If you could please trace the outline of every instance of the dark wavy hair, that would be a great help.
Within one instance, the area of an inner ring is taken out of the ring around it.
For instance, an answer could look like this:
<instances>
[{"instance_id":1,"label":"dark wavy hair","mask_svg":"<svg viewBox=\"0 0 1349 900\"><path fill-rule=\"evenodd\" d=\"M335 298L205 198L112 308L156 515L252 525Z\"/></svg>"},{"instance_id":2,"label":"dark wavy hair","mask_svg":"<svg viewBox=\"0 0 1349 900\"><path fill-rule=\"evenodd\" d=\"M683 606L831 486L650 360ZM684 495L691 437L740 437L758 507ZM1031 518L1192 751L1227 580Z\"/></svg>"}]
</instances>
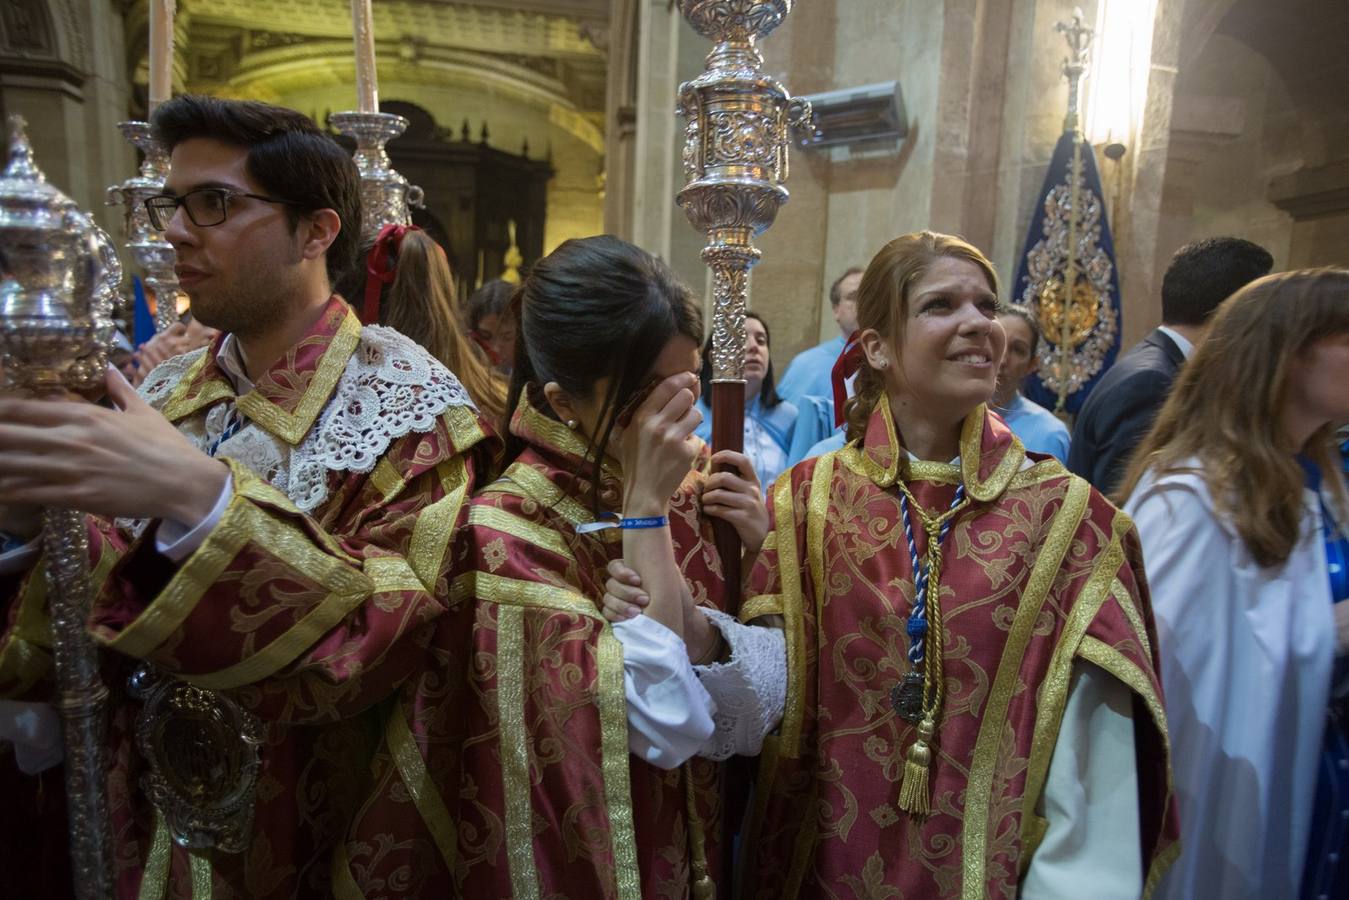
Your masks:
<instances>
[{"instance_id":1,"label":"dark wavy hair","mask_svg":"<svg viewBox=\"0 0 1349 900\"><path fill-rule=\"evenodd\" d=\"M605 455L617 414L647 381L653 364L671 338L680 335L701 342L703 329L700 305L665 263L632 244L610 235L568 240L534 265L510 302L518 324L516 354L502 432L509 435L509 424L526 389L540 390L547 382L555 382L570 395L586 400L594 398L598 382L609 379L597 426L585 458L595 466ZM507 460L515 458L524 444L511 434L507 441ZM592 504L598 512L598 482L595 478ZM546 415L555 415L546 403L539 403Z\"/></svg>"},{"instance_id":2,"label":"dark wavy hair","mask_svg":"<svg viewBox=\"0 0 1349 900\"><path fill-rule=\"evenodd\" d=\"M773 409L781 403L782 399L776 390L772 363L770 355L765 374L759 393L759 405L766 410ZM700 371L700 377L702 396L710 405L712 374L711 349L711 336L709 335L702 348L702 367ZM771 354L771 334L767 321L756 312L746 311L746 317L754 319L762 324Z\"/></svg>"},{"instance_id":3,"label":"dark wavy hair","mask_svg":"<svg viewBox=\"0 0 1349 900\"><path fill-rule=\"evenodd\" d=\"M246 172L267 194L294 203L285 207L293 231L298 228L301 216L329 208L339 215L341 229L326 251L325 263L330 283L335 283L355 262L361 226L360 179L352 157L306 115L293 110L257 101L229 100L199 95L182 95L158 105L151 118L154 135L169 151L182 142L193 139L209 139L247 149Z\"/></svg>"}]
</instances>

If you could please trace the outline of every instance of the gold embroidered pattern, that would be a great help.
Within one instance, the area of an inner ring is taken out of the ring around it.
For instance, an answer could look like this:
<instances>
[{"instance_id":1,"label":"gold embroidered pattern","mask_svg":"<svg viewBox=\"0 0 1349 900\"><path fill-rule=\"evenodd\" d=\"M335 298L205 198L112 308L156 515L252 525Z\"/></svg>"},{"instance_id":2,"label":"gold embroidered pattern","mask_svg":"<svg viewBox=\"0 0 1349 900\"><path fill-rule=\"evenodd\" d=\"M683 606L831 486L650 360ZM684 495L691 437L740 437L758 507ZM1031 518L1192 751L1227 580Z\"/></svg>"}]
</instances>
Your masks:
<instances>
[{"instance_id":1,"label":"gold embroidered pattern","mask_svg":"<svg viewBox=\"0 0 1349 900\"><path fill-rule=\"evenodd\" d=\"M462 456L457 456L438 467L448 494L419 512L415 521L408 551L409 563L423 584L430 586L436 585L444 568L445 558L467 493L468 481L467 467Z\"/></svg>"},{"instance_id":2,"label":"gold embroidered pattern","mask_svg":"<svg viewBox=\"0 0 1349 900\"><path fill-rule=\"evenodd\" d=\"M1018 679L1018 672L1037 619L1087 507L1091 489L1088 483L1080 479L1070 481L1063 505L1053 518L1045 544L1037 558L1017 609L981 721L968 780L962 834L963 856L962 897L966 900L983 900L990 803L1000 741L1008 710Z\"/></svg>"},{"instance_id":3,"label":"gold embroidered pattern","mask_svg":"<svg viewBox=\"0 0 1349 900\"><path fill-rule=\"evenodd\" d=\"M577 614L604 621L601 613L594 602L572 589L567 587L494 575L478 571L463 573L455 579L451 597L455 600L474 595L485 601L505 606L527 608L531 607L550 609Z\"/></svg>"},{"instance_id":4,"label":"gold embroidered pattern","mask_svg":"<svg viewBox=\"0 0 1349 900\"><path fill-rule=\"evenodd\" d=\"M154 832L150 849L144 865L138 900L163 900L166 892L173 844L168 826L162 814L156 811Z\"/></svg>"},{"instance_id":5,"label":"gold embroidered pattern","mask_svg":"<svg viewBox=\"0 0 1349 900\"><path fill-rule=\"evenodd\" d=\"M538 900L540 893L533 847L533 832L530 766L531 745L525 715L525 686L528 680L524 650L524 609L503 605L498 611L497 694L502 778L505 798L505 825L512 894L518 900Z\"/></svg>"},{"instance_id":6,"label":"gold embroidered pattern","mask_svg":"<svg viewBox=\"0 0 1349 900\"><path fill-rule=\"evenodd\" d=\"M509 560L509 554L506 549L504 539L498 537L486 543L482 549L483 561L490 573L494 573Z\"/></svg>"},{"instance_id":7,"label":"gold embroidered pattern","mask_svg":"<svg viewBox=\"0 0 1349 900\"><path fill-rule=\"evenodd\" d=\"M454 821L444 803L439 790L429 775L422 755L411 732L403 707L400 703L391 713L386 729L386 740L399 774L421 817L431 834L449 871L454 873L457 859L457 833Z\"/></svg>"},{"instance_id":8,"label":"gold embroidered pattern","mask_svg":"<svg viewBox=\"0 0 1349 900\"><path fill-rule=\"evenodd\" d=\"M632 806L622 646L606 621L598 636L597 660L598 668L597 684L601 723L601 748L604 789L617 891L620 900L641 900L640 875L636 852L637 846Z\"/></svg>"},{"instance_id":9,"label":"gold embroidered pattern","mask_svg":"<svg viewBox=\"0 0 1349 900\"><path fill-rule=\"evenodd\" d=\"M431 589L413 570L410 564L406 559L396 556L368 557L363 564L363 571L371 579L374 593L425 592Z\"/></svg>"},{"instance_id":10,"label":"gold embroidered pattern","mask_svg":"<svg viewBox=\"0 0 1349 900\"><path fill-rule=\"evenodd\" d=\"M405 482L387 456L382 456L370 474L370 484L379 495L382 502L387 504L405 488Z\"/></svg>"},{"instance_id":11,"label":"gold embroidered pattern","mask_svg":"<svg viewBox=\"0 0 1349 900\"><path fill-rule=\"evenodd\" d=\"M189 851L190 874L193 900L211 900L213 889L212 867L209 857L203 853L194 851Z\"/></svg>"},{"instance_id":12,"label":"gold embroidered pattern","mask_svg":"<svg viewBox=\"0 0 1349 900\"><path fill-rule=\"evenodd\" d=\"M1022 803L1023 830L1043 790L1067 699L1073 664L1082 640L1108 594L1116 573L1125 559L1119 536L1117 532L1105 551L1098 556L1092 572L1076 601L1059 637L1037 697L1037 711ZM1029 854L1023 853L1021 864L1023 873L1029 862Z\"/></svg>"},{"instance_id":13,"label":"gold embroidered pattern","mask_svg":"<svg viewBox=\"0 0 1349 900\"><path fill-rule=\"evenodd\" d=\"M339 842L334 851L331 875L331 888L335 900L364 900L364 895L352 874L345 843Z\"/></svg>"},{"instance_id":14,"label":"gold embroidered pattern","mask_svg":"<svg viewBox=\"0 0 1349 900\"><path fill-rule=\"evenodd\" d=\"M190 615L203 595L220 577L253 536L250 529L250 513L257 512L256 507L235 493L219 523L210 533L202 544L181 566L158 596L129 624L118 634L109 638L100 638L107 646L123 654L137 658L147 657L181 626Z\"/></svg>"},{"instance_id":15,"label":"gold embroidered pattern","mask_svg":"<svg viewBox=\"0 0 1349 900\"><path fill-rule=\"evenodd\" d=\"M223 376L218 376L200 387L197 393L189 399L188 395L194 388L204 369L208 364L210 352L209 347L190 367L172 390L163 407L162 414L171 422L175 422L221 399L234 396L233 390Z\"/></svg>"},{"instance_id":16,"label":"gold embroidered pattern","mask_svg":"<svg viewBox=\"0 0 1349 900\"><path fill-rule=\"evenodd\" d=\"M764 616L783 614L783 606L781 597L776 595L759 595L749 599L743 603L740 612L740 621L747 623Z\"/></svg>"},{"instance_id":17,"label":"gold embroidered pattern","mask_svg":"<svg viewBox=\"0 0 1349 900\"><path fill-rule=\"evenodd\" d=\"M468 524L488 528L522 540L562 557L569 561L574 561L573 554L557 531L500 508L475 504L469 507Z\"/></svg>"},{"instance_id":18,"label":"gold embroidered pattern","mask_svg":"<svg viewBox=\"0 0 1349 900\"><path fill-rule=\"evenodd\" d=\"M788 659L788 681L784 715L780 730L783 757L795 758L799 755L804 704L806 669L801 570L798 559L792 478L778 479L772 492L772 501L775 507L774 529L783 536L779 542L779 571L781 582L781 601L785 624L784 632Z\"/></svg>"},{"instance_id":19,"label":"gold embroidered pattern","mask_svg":"<svg viewBox=\"0 0 1349 900\"><path fill-rule=\"evenodd\" d=\"M238 398L237 405L240 412L294 447L303 439L330 398L360 340L361 324L354 312L348 308L342 322L320 359L304 393L292 414L264 397L255 389Z\"/></svg>"},{"instance_id":20,"label":"gold embroidered pattern","mask_svg":"<svg viewBox=\"0 0 1349 900\"><path fill-rule=\"evenodd\" d=\"M834 453L829 453L820 458L812 474L807 511L807 549L814 585L814 591L817 610L823 607L826 597L825 580L824 535L832 495L831 488L834 471Z\"/></svg>"}]
</instances>

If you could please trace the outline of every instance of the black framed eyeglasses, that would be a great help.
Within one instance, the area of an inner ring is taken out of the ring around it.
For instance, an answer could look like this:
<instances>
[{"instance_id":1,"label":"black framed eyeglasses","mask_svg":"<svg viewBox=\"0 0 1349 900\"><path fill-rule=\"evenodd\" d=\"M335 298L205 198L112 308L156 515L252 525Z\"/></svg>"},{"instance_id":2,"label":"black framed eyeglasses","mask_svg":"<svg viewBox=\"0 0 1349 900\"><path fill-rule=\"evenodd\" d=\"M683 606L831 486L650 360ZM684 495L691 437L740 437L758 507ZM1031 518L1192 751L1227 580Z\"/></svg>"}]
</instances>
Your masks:
<instances>
[{"instance_id":1,"label":"black framed eyeglasses","mask_svg":"<svg viewBox=\"0 0 1349 900\"><path fill-rule=\"evenodd\" d=\"M182 195L160 195L147 198L144 202L152 227L159 231L165 231L178 208L183 206L190 221L198 227L212 227L226 222L229 204L232 199L241 197L294 206L298 205L293 201L225 188L203 187L188 192Z\"/></svg>"}]
</instances>

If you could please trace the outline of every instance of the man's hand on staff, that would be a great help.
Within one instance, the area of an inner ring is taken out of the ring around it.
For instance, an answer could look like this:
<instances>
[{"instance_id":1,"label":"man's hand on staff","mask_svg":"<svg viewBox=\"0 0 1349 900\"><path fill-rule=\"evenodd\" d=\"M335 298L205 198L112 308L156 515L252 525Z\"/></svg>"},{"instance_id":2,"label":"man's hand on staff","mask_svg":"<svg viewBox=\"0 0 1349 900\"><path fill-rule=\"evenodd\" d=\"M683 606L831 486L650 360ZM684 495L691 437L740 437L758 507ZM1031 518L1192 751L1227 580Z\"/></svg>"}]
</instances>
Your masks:
<instances>
[{"instance_id":1,"label":"man's hand on staff","mask_svg":"<svg viewBox=\"0 0 1349 900\"><path fill-rule=\"evenodd\" d=\"M118 409L105 409L75 398L30 399L0 396L0 496L6 501L0 515L15 515L15 507L38 505L76 509L106 517L169 519L191 526L210 515L227 481L227 466L203 454L157 411L145 403L117 370L109 369L106 379L108 395Z\"/></svg>"}]
</instances>

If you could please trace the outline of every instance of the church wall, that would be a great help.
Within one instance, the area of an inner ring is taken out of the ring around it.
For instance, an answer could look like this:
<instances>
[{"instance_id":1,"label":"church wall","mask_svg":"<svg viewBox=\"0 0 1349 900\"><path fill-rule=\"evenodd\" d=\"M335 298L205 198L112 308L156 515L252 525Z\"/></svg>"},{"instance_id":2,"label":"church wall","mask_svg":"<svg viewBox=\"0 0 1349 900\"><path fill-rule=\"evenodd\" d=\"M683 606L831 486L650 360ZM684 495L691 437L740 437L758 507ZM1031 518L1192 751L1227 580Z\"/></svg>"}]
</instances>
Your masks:
<instances>
[{"instance_id":1,"label":"church wall","mask_svg":"<svg viewBox=\"0 0 1349 900\"><path fill-rule=\"evenodd\" d=\"M119 242L123 233L121 209L105 207L105 189L135 173L135 152L116 129L116 123L129 118L130 86L125 70L122 20L113 0L31 0L16 3L10 15L27 11L36 18L39 5L47 17L37 28L50 28L48 46L11 48L0 52L0 107L6 115L19 114L25 117L38 162L50 181L69 195ZM30 61L63 65L69 74L65 77L25 66Z\"/></svg>"}]
</instances>

